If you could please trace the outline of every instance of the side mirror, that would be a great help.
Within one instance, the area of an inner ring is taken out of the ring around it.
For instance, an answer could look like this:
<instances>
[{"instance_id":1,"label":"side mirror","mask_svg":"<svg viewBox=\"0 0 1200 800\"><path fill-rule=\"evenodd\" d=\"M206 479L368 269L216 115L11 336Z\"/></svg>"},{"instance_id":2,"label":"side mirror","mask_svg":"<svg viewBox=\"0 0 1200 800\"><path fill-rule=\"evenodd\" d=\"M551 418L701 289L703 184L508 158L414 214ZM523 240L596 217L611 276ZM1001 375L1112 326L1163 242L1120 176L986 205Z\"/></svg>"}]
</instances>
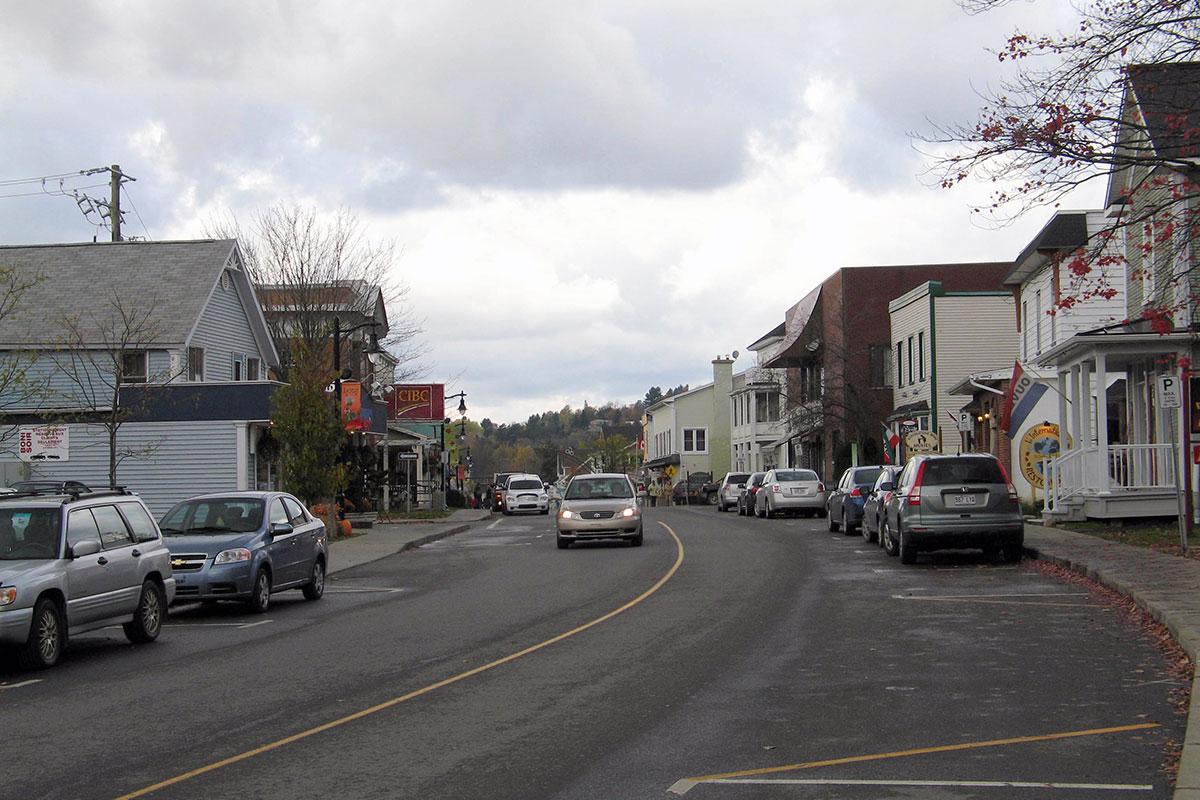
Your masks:
<instances>
[{"instance_id":1,"label":"side mirror","mask_svg":"<svg viewBox=\"0 0 1200 800\"><path fill-rule=\"evenodd\" d=\"M880 492L888 492L893 491L894 487L892 483L885 481L878 487Z\"/></svg>"},{"instance_id":2,"label":"side mirror","mask_svg":"<svg viewBox=\"0 0 1200 800\"><path fill-rule=\"evenodd\" d=\"M293 533L294 529L293 525L289 523L272 523L269 527L269 532L272 534L276 534L280 535Z\"/></svg>"},{"instance_id":3,"label":"side mirror","mask_svg":"<svg viewBox=\"0 0 1200 800\"><path fill-rule=\"evenodd\" d=\"M70 549L70 557L75 559L95 554L102 549L100 540L95 539L86 539L72 545Z\"/></svg>"}]
</instances>

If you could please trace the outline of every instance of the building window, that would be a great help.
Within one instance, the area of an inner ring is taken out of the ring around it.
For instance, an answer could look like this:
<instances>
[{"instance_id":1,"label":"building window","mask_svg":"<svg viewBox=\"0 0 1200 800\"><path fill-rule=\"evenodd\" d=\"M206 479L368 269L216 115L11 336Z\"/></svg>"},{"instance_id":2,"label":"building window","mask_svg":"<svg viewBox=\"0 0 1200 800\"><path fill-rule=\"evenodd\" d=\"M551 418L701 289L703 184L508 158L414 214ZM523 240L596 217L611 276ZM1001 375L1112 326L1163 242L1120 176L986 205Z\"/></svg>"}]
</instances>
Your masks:
<instances>
[{"instance_id":1,"label":"building window","mask_svg":"<svg viewBox=\"0 0 1200 800\"><path fill-rule=\"evenodd\" d=\"M1035 301L1034 310L1035 318L1033 321L1035 332L1036 354L1042 353L1041 316L1042 301L1041 296L1041 290L1037 290L1035 294Z\"/></svg>"},{"instance_id":2,"label":"building window","mask_svg":"<svg viewBox=\"0 0 1200 800\"><path fill-rule=\"evenodd\" d=\"M231 380L241 382L244 378L244 356L241 354L232 354L231 373Z\"/></svg>"},{"instance_id":3,"label":"building window","mask_svg":"<svg viewBox=\"0 0 1200 800\"><path fill-rule=\"evenodd\" d=\"M869 351L870 371L870 384L872 388L882 388L891 386L891 365L886 363L890 360L891 350L889 346L879 345L870 347Z\"/></svg>"},{"instance_id":4,"label":"building window","mask_svg":"<svg viewBox=\"0 0 1200 800\"><path fill-rule=\"evenodd\" d=\"M188 381L204 381L204 349L197 347L188 347Z\"/></svg>"},{"instance_id":5,"label":"building window","mask_svg":"<svg viewBox=\"0 0 1200 800\"><path fill-rule=\"evenodd\" d=\"M246 380L251 381L256 381L261 380L260 374L261 372L260 359L256 358L247 358L246 365Z\"/></svg>"},{"instance_id":6,"label":"building window","mask_svg":"<svg viewBox=\"0 0 1200 800\"><path fill-rule=\"evenodd\" d=\"M1028 328L1029 324L1028 317L1028 302L1023 300L1021 306L1022 349L1022 357L1028 360L1029 352L1029 343Z\"/></svg>"},{"instance_id":7,"label":"building window","mask_svg":"<svg viewBox=\"0 0 1200 800\"><path fill-rule=\"evenodd\" d=\"M682 430L683 436L683 453L707 453L707 443L706 438L707 432L707 428L685 428Z\"/></svg>"},{"instance_id":8,"label":"building window","mask_svg":"<svg viewBox=\"0 0 1200 800\"><path fill-rule=\"evenodd\" d=\"M918 342L917 346L918 352L918 375L919 381L924 382L925 378L925 361L924 357L925 347L925 340L924 331L918 332Z\"/></svg>"},{"instance_id":9,"label":"building window","mask_svg":"<svg viewBox=\"0 0 1200 800\"><path fill-rule=\"evenodd\" d=\"M124 351L120 358L121 365L120 384L148 383L147 351Z\"/></svg>"},{"instance_id":10,"label":"building window","mask_svg":"<svg viewBox=\"0 0 1200 800\"><path fill-rule=\"evenodd\" d=\"M902 342L897 342L896 345L895 357L896 377L896 386L900 387L904 385L903 376L903 361Z\"/></svg>"},{"instance_id":11,"label":"building window","mask_svg":"<svg viewBox=\"0 0 1200 800\"><path fill-rule=\"evenodd\" d=\"M775 392L755 392L756 418L758 422L771 422L778 421L779 417L779 395Z\"/></svg>"},{"instance_id":12,"label":"building window","mask_svg":"<svg viewBox=\"0 0 1200 800\"><path fill-rule=\"evenodd\" d=\"M907 372L908 384L911 385L914 383L914 368L913 364L914 356L914 340L912 336L909 336L907 340L907 353L908 363Z\"/></svg>"}]
</instances>

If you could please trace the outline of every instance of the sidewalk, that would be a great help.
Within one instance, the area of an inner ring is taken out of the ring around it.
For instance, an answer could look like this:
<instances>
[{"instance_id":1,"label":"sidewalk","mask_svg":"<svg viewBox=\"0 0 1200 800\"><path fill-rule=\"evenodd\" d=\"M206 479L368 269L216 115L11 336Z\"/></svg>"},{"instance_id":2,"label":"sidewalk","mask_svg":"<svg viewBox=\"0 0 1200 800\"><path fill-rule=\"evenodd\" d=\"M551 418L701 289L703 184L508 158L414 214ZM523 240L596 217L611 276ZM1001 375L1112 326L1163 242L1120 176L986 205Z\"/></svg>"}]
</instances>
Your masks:
<instances>
[{"instance_id":1,"label":"sidewalk","mask_svg":"<svg viewBox=\"0 0 1200 800\"><path fill-rule=\"evenodd\" d=\"M1200 665L1200 561L1158 553L1149 549L1107 541L1084 534L1026 523L1024 547L1039 558L1068 568L1132 598L1143 609L1165 626L1195 664ZM1200 681L1194 678L1186 732L1174 796L1175 800L1200 800Z\"/></svg>"},{"instance_id":2,"label":"sidewalk","mask_svg":"<svg viewBox=\"0 0 1200 800\"><path fill-rule=\"evenodd\" d=\"M466 531L472 524L490 518L491 512L487 510L458 509L445 519L434 522L416 521L378 524L350 538L333 541L330 545L330 565L328 573L333 574L375 561L430 542Z\"/></svg>"}]
</instances>

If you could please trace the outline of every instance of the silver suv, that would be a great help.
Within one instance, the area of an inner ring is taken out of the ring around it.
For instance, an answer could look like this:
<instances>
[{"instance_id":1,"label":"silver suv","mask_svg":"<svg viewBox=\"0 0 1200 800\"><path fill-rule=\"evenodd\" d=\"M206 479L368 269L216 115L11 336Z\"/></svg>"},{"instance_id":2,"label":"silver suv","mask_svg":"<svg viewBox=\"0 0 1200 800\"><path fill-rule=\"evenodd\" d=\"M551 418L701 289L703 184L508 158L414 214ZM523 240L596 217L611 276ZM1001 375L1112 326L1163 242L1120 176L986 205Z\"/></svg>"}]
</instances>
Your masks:
<instances>
[{"instance_id":1,"label":"silver suv","mask_svg":"<svg viewBox=\"0 0 1200 800\"><path fill-rule=\"evenodd\" d=\"M904 467L882 514L881 542L888 555L899 555L902 563L913 564L919 551L960 548L980 548L991 558L1002 550L1006 561L1017 562L1022 557L1024 525L1017 494L998 459L990 454L962 454L941 456L916 456Z\"/></svg>"},{"instance_id":2,"label":"silver suv","mask_svg":"<svg viewBox=\"0 0 1200 800\"><path fill-rule=\"evenodd\" d=\"M169 555L155 522L140 498L123 488L65 494L56 492L7 495L0 499L0 646L17 649L19 663L26 669L48 668L58 663L70 635L121 623L129 640L138 643L156 640L175 590Z\"/></svg>"}]
</instances>

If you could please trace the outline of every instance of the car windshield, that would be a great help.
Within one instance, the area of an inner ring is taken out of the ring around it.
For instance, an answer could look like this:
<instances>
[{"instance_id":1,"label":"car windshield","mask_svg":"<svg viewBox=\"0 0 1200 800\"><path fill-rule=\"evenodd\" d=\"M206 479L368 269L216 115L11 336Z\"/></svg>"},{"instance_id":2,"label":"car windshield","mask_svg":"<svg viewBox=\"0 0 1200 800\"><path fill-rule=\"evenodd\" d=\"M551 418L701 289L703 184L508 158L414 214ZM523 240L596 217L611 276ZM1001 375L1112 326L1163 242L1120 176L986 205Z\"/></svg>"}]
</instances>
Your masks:
<instances>
[{"instance_id":1,"label":"car windshield","mask_svg":"<svg viewBox=\"0 0 1200 800\"><path fill-rule=\"evenodd\" d=\"M749 478L749 474L732 474L727 477L726 482L728 484L737 484L746 482Z\"/></svg>"},{"instance_id":2,"label":"car windshield","mask_svg":"<svg viewBox=\"0 0 1200 800\"><path fill-rule=\"evenodd\" d=\"M252 498L209 498L209 499L185 501L172 508L161 520L160 529L164 535L246 533L258 530L262 525L264 513L264 500Z\"/></svg>"},{"instance_id":3,"label":"car windshield","mask_svg":"<svg viewBox=\"0 0 1200 800\"><path fill-rule=\"evenodd\" d=\"M875 468L869 468L859 469L854 472L853 479L854 484L860 487L873 485L884 469L877 467Z\"/></svg>"},{"instance_id":4,"label":"car windshield","mask_svg":"<svg viewBox=\"0 0 1200 800\"><path fill-rule=\"evenodd\" d=\"M511 480L508 487L510 490L519 489L541 489L543 485L540 481L527 479Z\"/></svg>"},{"instance_id":5,"label":"car windshield","mask_svg":"<svg viewBox=\"0 0 1200 800\"><path fill-rule=\"evenodd\" d=\"M587 478L589 479L576 479L568 487L565 499L570 500L605 499L626 499L634 497L629 482L620 478L604 479Z\"/></svg>"},{"instance_id":6,"label":"car windshield","mask_svg":"<svg viewBox=\"0 0 1200 800\"><path fill-rule=\"evenodd\" d=\"M819 480L815 472L808 470L782 470L775 473L775 479L779 482L815 482Z\"/></svg>"},{"instance_id":7,"label":"car windshield","mask_svg":"<svg viewBox=\"0 0 1200 800\"><path fill-rule=\"evenodd\" d=\"M926 463L922 476L922 483L929 485L984 484L1005 484L1005 480L997 461L986 458L955 458L930 460Z\"/></svg>"},{"instance_id":8,"label":"car windshield","mask_svg":"<svg viewBox=\"0 0 1200 800\"><path fill-rule=\"evenodd\" d=\"M53 559L58 557L61 532L61 513L59 508L6 507L0 510L0 560Z\"/></svg>"}]
</instances>

